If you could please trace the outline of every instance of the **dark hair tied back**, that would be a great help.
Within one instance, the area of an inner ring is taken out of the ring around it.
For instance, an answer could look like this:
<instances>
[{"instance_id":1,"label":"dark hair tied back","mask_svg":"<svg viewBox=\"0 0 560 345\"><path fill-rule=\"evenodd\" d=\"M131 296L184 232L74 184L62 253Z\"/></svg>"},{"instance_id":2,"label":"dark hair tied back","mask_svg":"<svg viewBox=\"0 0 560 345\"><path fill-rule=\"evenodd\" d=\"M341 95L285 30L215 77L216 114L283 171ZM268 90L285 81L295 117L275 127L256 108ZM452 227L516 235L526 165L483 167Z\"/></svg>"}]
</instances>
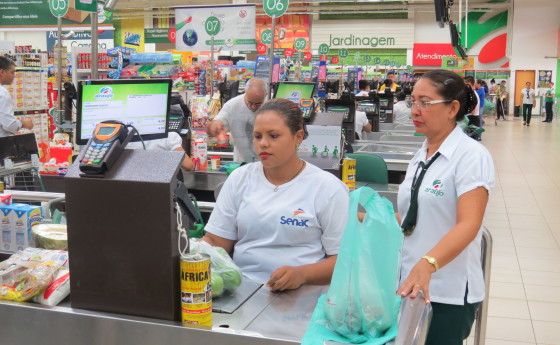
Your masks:
<instances>
[{"instance_id":1,"label":"dark hair tied back","mask_svg":"<svg viewBox=\"0 0 560 345\"><path fill-rule=\"evenodd\" d=\"M308 133L305 125L303 117L303 113L300 108L297 104L289 100L281 98L276 98L278 99L273 99L266 102L257 110L255 117L262 113L266 111L273 111L283 117L286 125L294 135L300 130L304 130L304 139L308 138Z\"/></svg>"},{"instance_id":2,"label":"dark hair tied back","mask_svg":"<svg viewBox=\"0 0 560 345\"><path fill-rule=\"evenodd\" d=\"M460 121L463 120L464 116L472 111L476 107L477 102L470 86L466 85L462 77L451 71L438 69L439 70L432 70L424 74L420 79L428 79L435 88L443 100L457 100L460 105L459 110L456 115L456 121Z\"/></svg>"}]
</instances>

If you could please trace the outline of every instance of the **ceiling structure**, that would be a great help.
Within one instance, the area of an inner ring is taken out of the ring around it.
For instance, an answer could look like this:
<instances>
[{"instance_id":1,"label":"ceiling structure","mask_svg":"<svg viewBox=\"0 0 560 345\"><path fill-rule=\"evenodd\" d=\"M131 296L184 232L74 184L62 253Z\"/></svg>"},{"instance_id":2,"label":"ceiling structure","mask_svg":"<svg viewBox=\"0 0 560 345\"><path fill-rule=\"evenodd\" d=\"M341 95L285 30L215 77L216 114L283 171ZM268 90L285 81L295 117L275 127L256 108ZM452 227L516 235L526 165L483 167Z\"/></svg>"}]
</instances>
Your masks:
<instances>
[{"instance_id":1,"label":"ceiling structure","mask_svg":"<svg viewBox=\"0 0 560 345\"><path fill-rule=\"evenodd\" d=\"M434 0L413 0L403 1L371 0L341 0L337 1L319 0L290 0L290 7L287 14L341 14L364 13L388 13L417 12L434 12ZM115 18L138 18L149 12L158 17L166 17L173 16L174 11L161 8L176 7L243 4L257 4L257 15L263 14L262 7L263 0L150 0L118 0L115 9ZM468 10L487 9L503 10L510 7L514 0L455 0L451 9L455 12L459 11L459 5L461 2L464 11L468 2Z\"/></svg>"}]
</instances>

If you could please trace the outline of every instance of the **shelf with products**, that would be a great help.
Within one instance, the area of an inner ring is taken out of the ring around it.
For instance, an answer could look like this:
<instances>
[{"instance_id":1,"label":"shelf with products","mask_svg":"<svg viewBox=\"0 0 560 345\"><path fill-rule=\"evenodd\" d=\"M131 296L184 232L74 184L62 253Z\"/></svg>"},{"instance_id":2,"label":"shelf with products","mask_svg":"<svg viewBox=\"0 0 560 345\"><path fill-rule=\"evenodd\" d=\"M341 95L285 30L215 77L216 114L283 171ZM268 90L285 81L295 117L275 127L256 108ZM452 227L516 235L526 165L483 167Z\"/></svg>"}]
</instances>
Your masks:
<instances>
[{"instance_id":1,"label":"shelf with products","mask_svg":"<svg viewBox=\"0 0 560 345\"><path fill-rule=\"evenodd\" d=\"M71 52L72 79L72 83L76 86L80 80L90 79L92 71L91 69L92 59L90 47L79 47L73 46ZM110 71L109 66L110 61L114 59L107 55L107 50L99 48L98 51L98 59L97 57L99 78L106 78L106 73Z\"/></svg>"}]
</instances>

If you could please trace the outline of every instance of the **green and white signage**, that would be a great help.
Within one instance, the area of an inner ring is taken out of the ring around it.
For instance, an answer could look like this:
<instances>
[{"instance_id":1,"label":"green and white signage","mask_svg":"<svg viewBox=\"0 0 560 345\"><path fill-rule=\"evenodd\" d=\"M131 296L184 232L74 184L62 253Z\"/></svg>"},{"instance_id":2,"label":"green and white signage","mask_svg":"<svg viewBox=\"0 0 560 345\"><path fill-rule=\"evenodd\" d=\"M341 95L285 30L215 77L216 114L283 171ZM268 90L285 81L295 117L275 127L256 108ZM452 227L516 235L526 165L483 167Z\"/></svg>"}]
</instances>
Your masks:
<instances>
[{"instance_id":1,"label":"green and white signage","mask_svg":"<svg viewBox=\"0 0 560 345\"><path fill-rule=\"evenodd\" d=\"M97 0L74 0L75 4L75 9L81 11L92 12L96 12L97 10ZM65 0L68 1L70 0Z\"/></svg>"},{"instance_id":2,"label":"green and white signage","mask_svg":"<svg viewBox=\"0 0 560 345\"><path fill-rule=\"evenodd\" d=\"M213 16L210 16L205 22L205 29L207 34L211 36L215 36L216 35L220 32L221 26L220 21L217 17Z\"/></svg>"},{"instance_id":3,"label":"green and white signage","mask_svg":"<svg viewBox=\"0 0 560 345\"><path fill-rule=\"evenodd\" d=\"M342 58L344 58L348 57L348 50L344 48L343 48L338 51L338 56Z\"/></svg>"},{"instance_id":4,"label":"green and white signage","mask_svg":"<svg viewBox=\"0 0 560 345\"><path fill-rule=\"evenodd\" d=\"M77 10L82 3L77 0L0 0L0 29L13 28L13 29L24 28L45 28L53 30L57 27L57 17L62 17L62 25L72 27L91 27L91 19L90 12ZM98 24L102 27L110 26L113 24L112 19L112 12L103 10L102 5L95 0L85 0L81 1L87 4L90 9L94 4L98 14ZM71 6L73 1L75 7Z\"/></svg>"},{"instance_id":5,"label":"green and white signage","mask_svg":"<svg viewBox=\"0 0 560 345\"><path fill-rule=\"evenodd\" d=\"M372 59L371 56L367 55L366 54L363 58L364 62L369 63L367 62L371 62Z\"/></svg>"},{"instance_id":6,"label":"green and white signage","mask_svg":"<svg viewBox=\"0 0 560 345\"><path fill-rule=\"evenodd\" d=\"M263 8L265 12L268 16L277 18L282 16L287 10L289 5L289 0L263 0Z\"/></svg>"},{"instance_id":7,"label":"green and white signage","mask_svg":"<svg viewBox=\"0 0 560 345\"><path fill-rule=\"evenodd\" d=\"M381 58L377 57L375 57L373 61L375 65L376 64L380 64L381 62Z\"/></svg>"},{"instance_id":8,"label":"green and white signage","mask_svg":"<svg viewBox=\"0 0 560 345\"><path fill-rule=\"evenodd\" d=\"M298 50L299 51L304 50L307 46L307 41L303 38L297 38L294 44L294 49Z\"/></svg>"},{"instance_id":9,"label":"green and white signage","mask_svg":"<svg viewBox=\"0 0 560 345\"><path fill-rule=\"evenodd\" d=\"M272 40L272 33L270 29L263 30L260 37L261 43L266 44L270 44Z\"/></svg>"},{"instance_id":10,"label":"green and white signage","mask_svg":"<svg viewBox=\"0 0 560 345\"><path fill-rule=\"evenodd\" d=\"M69 7L69 0L49 0L49 9L53 16L57 17L61 17L65 16L68 11Z\"/></svg>"},{"instance_id":11,"label":"green and white signage","mask_svg":"<svg viewBox=\"0 0 560 345\"><path fill-rule=\"evenodd\" d=\"M327 55L329 52L329 47L328 45L323 43L324 44L320 44L318 50L319 55Z\"/></svg>"}]
</instances>

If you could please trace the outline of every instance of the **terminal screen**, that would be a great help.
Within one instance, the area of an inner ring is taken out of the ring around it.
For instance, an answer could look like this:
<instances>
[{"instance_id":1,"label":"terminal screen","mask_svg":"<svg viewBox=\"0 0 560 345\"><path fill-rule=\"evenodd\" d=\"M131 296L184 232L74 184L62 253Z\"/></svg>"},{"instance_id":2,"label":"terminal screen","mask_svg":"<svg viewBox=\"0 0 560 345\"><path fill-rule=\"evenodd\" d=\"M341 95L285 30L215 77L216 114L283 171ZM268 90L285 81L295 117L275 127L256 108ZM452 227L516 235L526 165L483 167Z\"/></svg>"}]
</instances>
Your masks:
<instances>
[{"instance_id":1,"label":"terminal screen","mask_svg":"<svg viewBox=\"0 0 560 345\"><path fill-rule=\"evenodd\" d=\"M163 138L167 136L167 122L169 103L170 83L163 80L159 82L129 81L125 83L109 82L104 84L99 81L81 82L79 86L77 126L77 142L81 145L86 144L88 139L91 138L98 123L108 120L115 120L135 127L144 139Z\"/></svg>"},{"instance_id":2,"label":"terminal screen","mask_svg":"<svg viewBox=\"0 0 560 345\"><path fill-rule=\"evenodd\" d=\"M289 82L285 83L279 83L275 93L274 98L284 98L292 101L299 104L302 99L309 99L313 98L314 91L315 87L315 83L308 83Z\"/></svg>"}]
</instances>

